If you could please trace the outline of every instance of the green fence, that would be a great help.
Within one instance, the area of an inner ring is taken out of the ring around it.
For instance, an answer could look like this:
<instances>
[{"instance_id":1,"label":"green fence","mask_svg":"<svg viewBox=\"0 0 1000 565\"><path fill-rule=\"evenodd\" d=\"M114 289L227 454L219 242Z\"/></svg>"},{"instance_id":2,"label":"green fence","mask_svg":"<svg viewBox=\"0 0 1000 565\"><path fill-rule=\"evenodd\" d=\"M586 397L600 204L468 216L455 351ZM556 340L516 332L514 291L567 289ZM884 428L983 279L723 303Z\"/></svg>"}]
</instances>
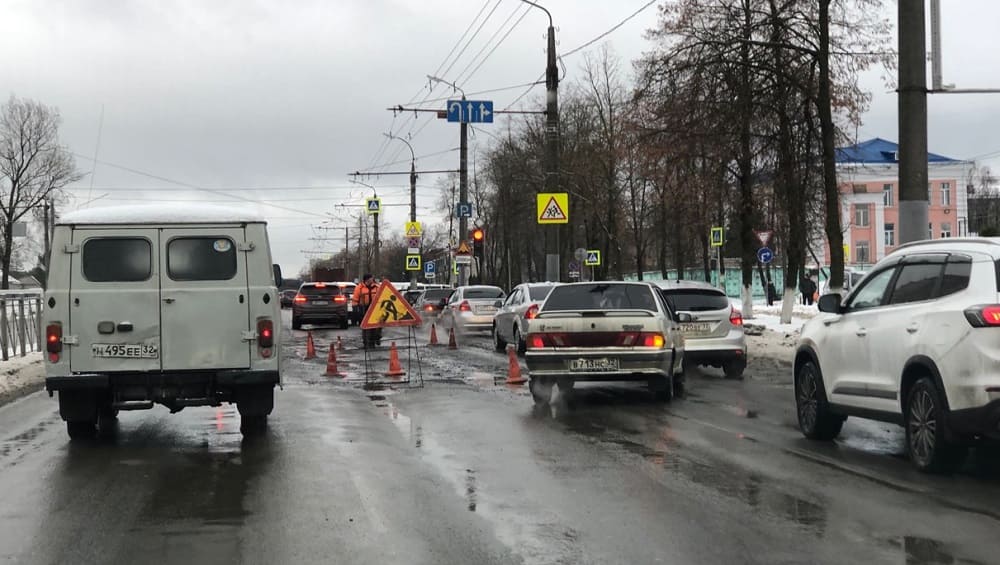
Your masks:
<instances>
[{"instance_id":1,"label":"green fence","mask_svg":"<svg viewBox=\"0 0 1000 565\"><path fill-rule=\"evenodd\" d=\"M723 280L727 295L733 298L741 297L742 281L742 272L738 269L727 269ZM764 270L765 276L769 274L779 296L783 293L784 277L783 268L777 267ZM754 269L754 274L752 286L752 294L754 299L766 299L765 289L758 269ZM705 281L704 271L699 269L684 270L684 280ZM647 271L643 273L643 280L649 281L664 280L663 272L658 271ZM668 270L666 280L676 280L678 276L678 270ZM719 272L711 272L710 282L715 286L719 286L718 282ZM633 273L625 275L625 280L633 281L638 280L637 276ZM826 280L826 276L821 271L820 278L821 282Z\"/></svg>"}]
</instances>

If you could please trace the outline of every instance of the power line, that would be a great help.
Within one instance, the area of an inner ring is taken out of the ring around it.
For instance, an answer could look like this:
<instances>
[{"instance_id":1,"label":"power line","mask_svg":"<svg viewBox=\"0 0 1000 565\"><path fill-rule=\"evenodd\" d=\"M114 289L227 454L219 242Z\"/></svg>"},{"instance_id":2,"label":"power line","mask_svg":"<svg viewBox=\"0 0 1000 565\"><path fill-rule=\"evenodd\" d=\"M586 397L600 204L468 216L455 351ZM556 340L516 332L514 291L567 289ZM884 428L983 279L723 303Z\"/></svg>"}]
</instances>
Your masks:
<instances>
[{"instance_id":1,"label":"power line","mask_svg":"<svg viewBox=\"0 0 1000 565\"><path fill-rule=\"evenodd\" d=\"M481 66L506 39L510 34L524 18L530 10L532 6L519 4L515 8L487 41L461 72L459 72L454 81L456 85L460 83L466 84ZM497 36L502 32L504 28L514 17L521 10L523 5L523 10L520 16L479 63L467 77L462 78L472 65L476 64L476 60L490 45Z\"/></svg>"}]
</instances>

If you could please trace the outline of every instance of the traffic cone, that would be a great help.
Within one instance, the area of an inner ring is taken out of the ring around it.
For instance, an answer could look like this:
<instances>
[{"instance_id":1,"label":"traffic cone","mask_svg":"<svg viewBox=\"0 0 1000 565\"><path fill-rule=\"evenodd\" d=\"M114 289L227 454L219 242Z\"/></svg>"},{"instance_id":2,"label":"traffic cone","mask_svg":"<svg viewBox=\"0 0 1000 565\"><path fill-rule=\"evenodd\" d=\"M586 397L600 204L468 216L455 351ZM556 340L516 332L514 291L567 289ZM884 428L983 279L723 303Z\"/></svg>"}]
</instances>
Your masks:
<instances>
[{"instance_id":1,"label":"traffic cone","mask_svg":"<svg viewBox=\"0 0 1000 565\"><path fill-rule=\"evenodd\" d=\"M452 350L456 350L458 348L457 345L454 328L453 327L450 329L449 338L448 349Z\"/></svg>"},{"instance_id":2,"label":"traffic cone","mask_svg":"<svg viewBox=\"0 0 1000 565\"><path fill-rule=\"evenodd\" d=\"M338 351L343 351L343 345L342 341L341 336L337 336L337 344L336 346Z\"/></svg>"},{"instance_id":3,"label":"traffic cone","mask_svg":"<svg viewBox=\"0 0 1000 565\"><path fill-rule=\"evenodd\" d=\"M436 330L436 325L432 323L432 327L431 328L429 346L436 346L440 345L437 335Z\"/></svg>"},{"instance_id":4,"label":"traffic cone","mask_svg":"<svg viewBox=\"0 0 1000 565\"><path fill-rule=\"evenodd\" d=\"M508 375L505 384L512 385L520 385L526 383L527 379L522 376L520 366L516 354L516 350L514 345L508 345L507 348L509 363Z\"/></svg>"},{"instance_id":5,"label":"traffic cone","mask_svg":"<svg viewBox=\"0 0 1000 565\"><path fill-rule=\"evenodd\" d=\"M389 362L389 371L384 375L391 377L399 377L405 375L405 372L402 367L399 360L398 353L395 342L391 342Z\"/></svg>"},{"instance_id":6,"label":"traffic cone","mask_svg":"<svg viewBox=\"0 0 1000 565\"><path fill-rule=\"evenodd\" d=\"M337 362L334 343L331 343L328 355L326 371L324 376L333 377L346 377L346 374L339 372L337 365Z\"/></svg>"},{"instance_id":7,"label":"traffic cone","mask_svg":"<svg viewBox=\"0 0 1000 565\"><path fill-rule=\"evenodd\" d=\"M305 359L312 359L316 358L316 353L315 346L311 330L307 335L306 352Z\"/></svg>"}]
</instances>

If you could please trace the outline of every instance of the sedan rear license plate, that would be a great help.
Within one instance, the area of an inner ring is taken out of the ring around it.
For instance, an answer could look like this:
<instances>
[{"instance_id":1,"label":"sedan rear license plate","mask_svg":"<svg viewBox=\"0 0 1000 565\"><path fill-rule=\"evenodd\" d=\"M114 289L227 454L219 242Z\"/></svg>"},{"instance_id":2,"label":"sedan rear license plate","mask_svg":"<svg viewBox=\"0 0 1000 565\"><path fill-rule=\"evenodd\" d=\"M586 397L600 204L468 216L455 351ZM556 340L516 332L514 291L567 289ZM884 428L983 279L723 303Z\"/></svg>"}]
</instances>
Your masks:
<instances>
[{"instance_id":1,"label":"sedan rear license plate","mask_svg":"<svg viewBox=\"0 0 1000 565\"><path fill-rule=\"evenodd\" d=\"M710 332L710 325L706 323L686 323L681 325L681 329L683 333L688 334L704 334Z\"/></svg>"},{"instance_id":2,"label":"sedan rear license plate","mask_svg":"<svg viewBox=\"0 0 1000 565\"><path fill-rule=\"evenodd\" d=\"M496 307L489 305L491 306L476 306L474 311L478 314L492 314L496 312Z\"/></svg>"},{"instance_id":3,"label":"sedan rear license plate","mask_svg":"<svg viewBox=\"0 0 1000 565\"><path fill-rule=\"evenodd\" d=\"M328 303L328 301L320 300L315 300L311 301L312 306L313 305L327 305Z\"/></svg>"},{"instance_id":4,"label":"sedan rear license plate","mask_svg":"<svg viewBox=\"0 0 1000 565\"><path fill-rule=\"evenodd\" d=\"M92 356L102 358L136 358L153 359L158 358L158 346L146 344L95 344L92 344Z\"/></svg>"},{"instance_id":5,"label":"sedan rear license plate","mask_svg":"<svg viewBox=\"0 0 1000 565\"><path fill-rule=\"evenodd\" d=\"M598 358L594 359L578 359L570 361L570 367L571 371L580 371L584 372L589 371L617 371L619 368L619 360L615 358Z\"/></svg>"}]
</instances>

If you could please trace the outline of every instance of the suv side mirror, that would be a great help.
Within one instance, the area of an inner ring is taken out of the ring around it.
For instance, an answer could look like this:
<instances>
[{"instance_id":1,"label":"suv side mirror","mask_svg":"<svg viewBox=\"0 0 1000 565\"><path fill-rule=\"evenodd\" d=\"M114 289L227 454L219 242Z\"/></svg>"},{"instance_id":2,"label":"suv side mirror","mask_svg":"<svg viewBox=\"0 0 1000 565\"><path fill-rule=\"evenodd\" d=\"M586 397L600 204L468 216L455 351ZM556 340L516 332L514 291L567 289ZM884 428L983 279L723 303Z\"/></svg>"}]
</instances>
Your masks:
<instances>
[{"instance_id":1,"label":"suv side mirror","mask_svg":"<svg viewBox=\"0 0 1000 565\"><path fill-rule=\"evenodd\" d=\"M686 323L692 321L692 315L686 312L681 312L676 314L677 321L681 323Z\"/></svg>"},{"instance_id":2,"label":"suv side mirror","mask_svg":"<svg viewBox=\"0 0 1000 565\"><path fill-rule=\"evenodd\" d=\"M495 301L494 306L497 308L502 308L503 304L503 300L498 299L498 300Z\"/></svg>"},{"instance_id":3,"label":"suv side mirror","mask_svg":"<svg viewBox=\"0 0 1000 565\"><path fill-rule=\"evenodd\" d=\"M272 266L274 281L276 287L280 287L283 283L281 268L278 264L273 264Z\"/></svg>"},{"instance_id":4,"label":"suv side mirror","mask_svg":"<svg viewBox=\"0 0 1000 565\"><path fill-rule=\"evenodd\" d=\"M842 299L840 293L824 294L819 298L818 305L819 312L838 314L842 312L841 301Z\"/></svg>"}]
</instances>

